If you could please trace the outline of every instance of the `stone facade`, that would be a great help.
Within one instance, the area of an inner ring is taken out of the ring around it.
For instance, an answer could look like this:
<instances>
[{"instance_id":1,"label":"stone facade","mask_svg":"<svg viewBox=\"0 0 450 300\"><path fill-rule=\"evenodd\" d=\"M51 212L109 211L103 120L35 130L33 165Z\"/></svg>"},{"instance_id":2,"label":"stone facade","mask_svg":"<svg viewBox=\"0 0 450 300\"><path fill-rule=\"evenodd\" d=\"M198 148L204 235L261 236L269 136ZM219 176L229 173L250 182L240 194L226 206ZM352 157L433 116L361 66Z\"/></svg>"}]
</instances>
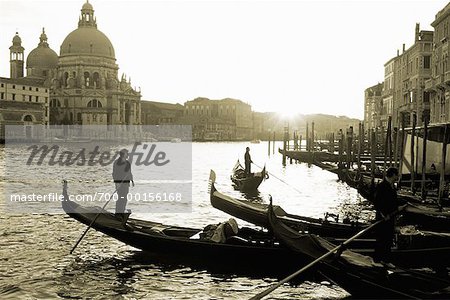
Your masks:
<instances>
[{"instance_id":1,"label":"stone facade","mask_svg":"<svg viewBox=\"0 0 450 300\"><path fill-rule=\"evenodd\" d=\"M184 110L184 106L180 104L173 104L161 102L151 101L146 101L142 100L141 103L141 120L143 125L181 124L180 121L183 116Z\"/></svg>"},{"instance_id":2,"label":"stone facade","mask_svg":"<svg viewBox=\"0 0 450 300\"><path fill-rule=\"evenodd\" d=\"M391 59L384 65L385 69L384 81L381 87L380 94L381 98L377 99L378 88L372 93L373 87L366 89L365 93L364 124L366 129L378 127L387 128L388 117L392 117L392 126L400 128L403 121L406 127L411 125L414 114L418 125L423 124L424 120L429 120L430 112L430 93L425 84L431 77L431 62L433 43L433 32L420 30L419 24L416 24L415 31L415 44L406 50L404 44L402 53L397 52L397 56Z\"/></svg>"},{"instance_id":3,"label":"stone facade","mask_svg":"<svg viewBox=\"0 0 450 300\"><path fill-rule=\"evenodd\" d=\"M123 74L120 81L118 75L118 67L113 46L106 35L97 29L97 24L92 5L87 1L82 7L77 29L68 34L61 46L59 57L49 46L44 28L43 29L38 47L32 50L28 56L26 65L27 73L26 79L37 81L49 90L48 102L50 124L106 125L121 125L124 129L129 125L141 125L140 91L133 89L130 82ZM17 33L10 48L11 78L23 78L24 62L24 52L20 38Z\"/></svg>"},{"instance_id":4,"label":"stone facade","mask_svg":"<svg viewBox=\"0 0 450 300\"><path fill-rule=\"evenodd\" d=\"M197 98L187 102L186 101L183 122L189 125L193 125L193 138L201 139L228 140L248 140L252 139L253 133L253 117L250 105L240 100L232 99L228 98L220 100L211 100L207 98Z\"/></svg>"},{"instance_id":5,"label":"stone facade","mask_svg":"<svg viewBox=\"0 0 450 300\"><path fill-rule=\"evenodd\" d=\"M364 126L366 130L367 130L381 126L381 119L380 114L382 102L382 94L383 84L379 82L378 84L366 89L365 91L364 106Z\"/></svg>"},{"instance_id":6,"label":"stone facade","mask_svg":"<svg viewBox=\"0 0 450 300\"><path fill-rule=\"evenodd\" d=\"M446 123L450 122L450 70L448 54L449 56L449 44L450 4L447 4L442 10L438 12L435 19L431 25L434 27L435 32L433 40L434 48L431 60L431 79L425 82L426 89L429 93L430 103L430 123Z\"/></svg>"},{"instance_id":7,"label":"stone facade","mask_svg":"<svg viewBox=\"0 0 450 300\"><path fill-rule=\"evenodd\" d=\"M30 130L29 125L48 125L49 121L49 115L48 102L49 92L47 88L42 85L39 81L35 81L23 78L20 79L0 78L0 140L4 141L5 135L5 125L25 125L24 130Z\"/></svg>"}]
</instances>

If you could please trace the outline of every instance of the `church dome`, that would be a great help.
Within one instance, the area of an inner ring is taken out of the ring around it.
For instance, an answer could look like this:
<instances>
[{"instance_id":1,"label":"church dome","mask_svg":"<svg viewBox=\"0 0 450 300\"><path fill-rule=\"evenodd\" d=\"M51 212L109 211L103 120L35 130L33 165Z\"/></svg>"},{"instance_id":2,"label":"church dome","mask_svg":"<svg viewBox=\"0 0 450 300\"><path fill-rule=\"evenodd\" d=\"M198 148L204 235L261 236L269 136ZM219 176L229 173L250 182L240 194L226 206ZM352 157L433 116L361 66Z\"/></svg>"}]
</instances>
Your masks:
<instances>
[{"instance_id":1,"label":"church dome","mask_svg":"<svg viewBox=\"0 0 450 300\"><path fill-rule=\"evenodd\" d=\"M79 27L68 35L63 42L61 46L60 53L61 57L73 55L89 55L106 57L115 59L115 53L112 44L106 35L94 27Z\"/></svg>"},{"instance_id":2,"label":"church dome","mask_svg":"<svg viewBox=\"0 0 450 300\"><path fill-rule=\"evenodd\" d=\"M37 48L33 49L29 54L27 58L26 64L27 68L38 68L53 69L57 67L58 61L58 57L57 53L50 48L47 42L47 37L44 28L40 38L40 42Z\"/></svg>"},{"instance_id":3,"label":"church dome","mask_svg":"<svg viewBox=\"0 0 450 300\"><path fill-rule=\"evenodd\" d=\"M88 0L87 2L83 4L82 9L83 10L93 10L93 7L89 2Z\"/></svg>"},{"instance_id":4,"label":"church dome","mask_svg":"<svg viewBox=\"0 0 450 300\"><path fill-rule=\"evenodd\" d=\"M73 31L66 37L61 46L60 51L60 57L77 55L100 56L115 59L115 54L114 49L110 41L106 35L97 29L97 25L92 5L88 1L82 6L81 15L78 24L78 28Z\"/></svg>"}]
</instances>

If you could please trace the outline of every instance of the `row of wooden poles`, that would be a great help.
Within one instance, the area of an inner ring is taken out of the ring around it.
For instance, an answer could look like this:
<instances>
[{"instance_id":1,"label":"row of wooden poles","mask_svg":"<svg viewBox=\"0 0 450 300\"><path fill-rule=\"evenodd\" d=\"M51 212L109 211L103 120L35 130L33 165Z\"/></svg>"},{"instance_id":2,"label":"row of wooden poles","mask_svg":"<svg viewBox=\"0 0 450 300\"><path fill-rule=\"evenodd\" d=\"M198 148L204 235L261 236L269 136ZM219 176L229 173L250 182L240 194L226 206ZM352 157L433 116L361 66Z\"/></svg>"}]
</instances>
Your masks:
<instances>
[{"instance_id":1,"label":"row of wooden poles","mask_svg":"<svg viewBox=\"0 0 450 300\"><path fill-rule=\"evenodd\" d=\"M363 123L359 123L358 133L358 137L354 139L353 127L351 125L346 131L346 135L341 128L337 134L338 158L339 165L349 169L353 167L355 155L356 156L357 172L361 171L362 163L362 159L370 155L370 169L371 177L374 178L377 167L377 158L382 159L383 163L383 176L389 167L401 168L403 164L406 140L406 132L410 130L411 134L410 153L411 160L410 164L411 176L410 184L412 193L417 193L415 183L421 181L421 198L426 199L426 164L428 132L428 121L424 120L422 129L417 129L417 118L414 113L412 120L412 127L408 129L405 128L405 122L403 118L402 119L400 131L397 127L392 128L392 118L388 117L388 125L386 130L375 128L369 129L366 134ZM440 169L439 192L438 196L439 204L442 197L445 185L445 163L447 148L447 142L450 132L448 129L448 125L444 125L444 131L442 147L442 166ZM306 145L304 151L311 152L317 151L316 144L316 138L314 132L314 122L311 123L311 133L307 122L306 127ZM289 127L285 128L283 143L283 165L286 165L286 152L289 148L290 139L289 136ZM417 164L419 152L418 145L415 141L418 135L418 130L423 130L422 161L421 167ZM302 141L302 135L299 135L297 131L293 131L293 151L303 151L301 145ZM334 154L336 144L335 133L329 133L325 138L328 142L328 151ZM419 167L421 168L421 180L416 177ZM272 153L275 151L275 135L274 133ZM269 141L269 156L270 154L270 139ZM385 142L383 146L379 141ZM367 139L367 147L364 146Z\"/></svg>"}]
</instances>

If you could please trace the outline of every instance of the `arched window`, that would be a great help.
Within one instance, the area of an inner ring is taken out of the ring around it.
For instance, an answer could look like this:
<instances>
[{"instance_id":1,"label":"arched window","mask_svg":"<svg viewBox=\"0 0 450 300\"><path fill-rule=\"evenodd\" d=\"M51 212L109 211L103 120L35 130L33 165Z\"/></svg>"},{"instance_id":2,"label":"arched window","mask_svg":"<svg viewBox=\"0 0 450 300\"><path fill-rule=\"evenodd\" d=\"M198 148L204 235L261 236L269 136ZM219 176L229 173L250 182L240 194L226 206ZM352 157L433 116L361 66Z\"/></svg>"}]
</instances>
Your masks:
<instances>
[{"instance_id":1,"label":"arched window","mask_svg":"<svg viewBox=\"0 0 450 300\"><path fill-rule=\"evenodd\" d=\"M89 87L90 85L90 76L89 72L85 72L84 75L84 83L86 87Z\"/></svg>"},{"instance_id":2,"label":"arched window","mask_svg":"<svg viewBox=\"0 0 450 300\"><path fill-rule=\"evenodd\" d=\"M23 121L26 122L33 122L33 117L30 115L26 115L25 117L24 115Z\"/></svg>"},{"instance_id":3,"label":"arched window","mask_svg":"<svg viewBox=\"0 0 450 300\"><path fill-rule=\"evenodd\" d=\"M102 106L101 102L96 99L92 99L94 100L89 101L87 105L87 107L101 108Z\"/></svg>"},{"instance_id":4,"label":"arched window","mask_svg":"<svg viewBox=\"0 0 450 300\"><path fill-rule=\"evenodd\" d=\"M57 99L51 99L50 103L50 107L61 107L61 104L59 100Z\"/></svg>"},{"instance_id":5,"label":"arched window","mask_svg":"<svg viewBox=\"0 0 450 300\"><path fill-rule=\"evenodd\" d=\"M96 88L100 87L100 77L98 72L94 72L93 75L93 83L94 87L98 87Z\"/></svg>"},{"instance_id":6,"label":"arched window","mask_svg":"<svg viewBox=\"0 0 450 300\"><path fill-rule=\"evenodd\" d=\"M67 87L68 83L68 79L69 75L68 72L65 72L63 78L63 86Z\"/></svg>"}]
</instances>

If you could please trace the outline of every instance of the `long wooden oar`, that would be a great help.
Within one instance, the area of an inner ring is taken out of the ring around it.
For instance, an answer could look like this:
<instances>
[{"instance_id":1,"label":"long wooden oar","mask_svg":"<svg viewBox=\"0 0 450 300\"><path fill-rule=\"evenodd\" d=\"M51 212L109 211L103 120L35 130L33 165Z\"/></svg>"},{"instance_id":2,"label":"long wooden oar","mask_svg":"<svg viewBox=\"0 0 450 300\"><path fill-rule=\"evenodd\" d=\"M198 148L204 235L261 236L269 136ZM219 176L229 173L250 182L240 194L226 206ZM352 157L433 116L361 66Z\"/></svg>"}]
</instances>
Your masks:
<instances>
[{"instance_id":1,"label":"long wooden oar","mask_svg":"<svg viewBox=\"0 0 450 300\"><path fill-rule=\"evenodd\" d=\"M73 252L92 226L108 204L111 200L116 192L117 192L118 188L116 188L108 200L103 206L101 211L97 213L97 214L93 220L91 222L87 228L80 237L76 243L73 247L70 252L71 255ZM127 175L120 183L120 187L123 183L127 178L129 174L127 174Z\"/></svg>"},{"instance_id":2,"label":"long wooden oar","mask_svg":"<svg viewBox=\"0 0 450 300\"><path fill-rule=\"evenodd\" d=\"M296 188L286 182L273 174L274 173L268 172L266 169L266 172L280 181L284 183L301 194L302 194L302 192ZM258 165L252 162L252 164L253 164L257 167L261 169L263 168Z\"/></svg>"},{"instance_id":3,"label":"long wooden oar","mask_svg":"<svg viewBox=\"0 0 450 300\"><path fill-rule=\"evenodd\" d=\"M331 255L340 250L343 250L344 247L352 241L358 238L372 229L376 226L390 219L402 210L403 210L405 206L403 206L396 211L390 214L383 219L380 220L367 227L348 239L338 246L337 246L318 258L313 261L294 273L285 278L276 284L263 291L256 295L249 299L251 300L257 300L261 299L269 294L282 285L310 268Z\"/></svg>"}]
</instances>

